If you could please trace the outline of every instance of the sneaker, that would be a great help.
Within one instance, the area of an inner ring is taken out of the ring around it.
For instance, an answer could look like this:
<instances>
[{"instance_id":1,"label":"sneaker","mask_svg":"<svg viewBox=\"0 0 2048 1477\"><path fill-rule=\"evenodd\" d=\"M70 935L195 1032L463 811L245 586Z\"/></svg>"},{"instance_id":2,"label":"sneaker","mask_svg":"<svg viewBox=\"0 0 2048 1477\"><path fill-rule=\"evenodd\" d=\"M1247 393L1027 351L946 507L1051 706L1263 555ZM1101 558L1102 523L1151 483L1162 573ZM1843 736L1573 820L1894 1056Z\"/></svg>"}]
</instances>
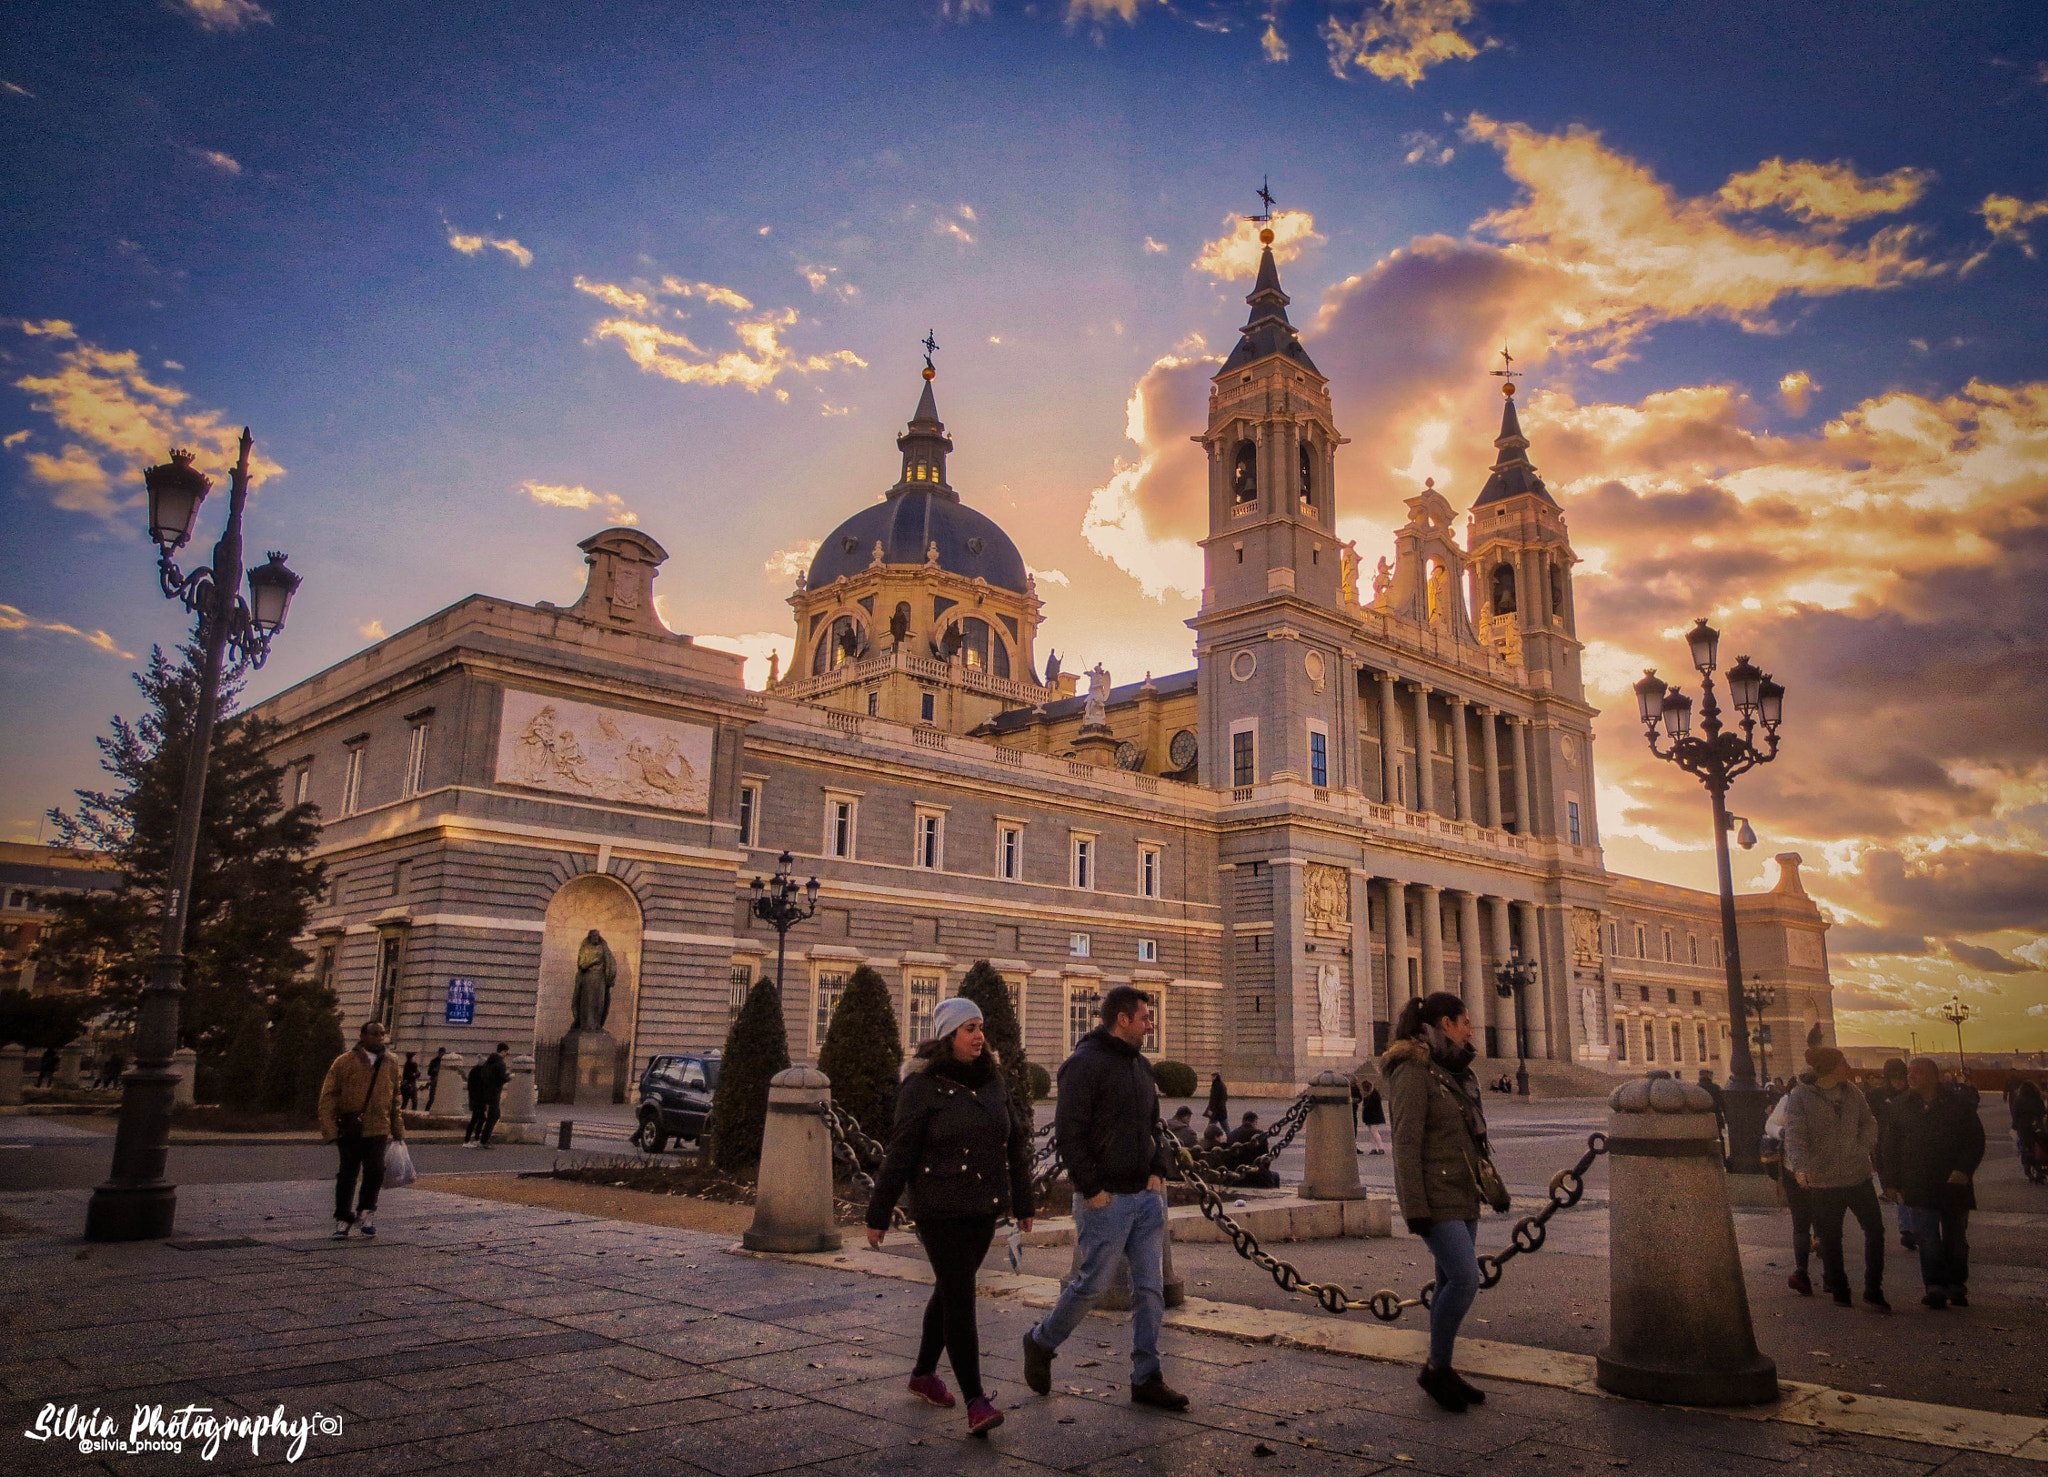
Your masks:
<instances>
[{"instance_id":1,"label":"sneaker","mask_svg":"<svg viewBox=\"0 0 2048 1477\"><path fill-rule=\"evenodd\" d=\"M356 1227L360 1235L367 1238L374 1238L376 1234L373 1213L364 1212L358 1215Z\"/></svg>"},{"instance_id":2,"label":"sneaker","mask_svg":"<svg viewBox=\"0 0 2048 1477\"><path fill-rule=\"evenodd\" d=\"M335 1227L331 1239L344 1240L348 1237L352 1223L348 1219L336 1218Z\"/></svg>"},{"instance_id":3,"label":"sneaker","mask_svg":"<svg viewBox=\"0 0 2048 1477\"><path fill-rule=\"evenodd\" d=\"M1189 1404L1188 1397L1174 1390L1164 1382L1163 1375L1155 1374L1144 1382L1130 1386L1130 1402L1172 1412L1186 1411Z\"/></svg>"},{"instance_id":4,"label":"sneaker","mask_svg":"<svg viewBox=\"0 0 2048 1477\"><path fill-rule=\"evenodd\" d=\"M1940 1292L1931 1290L1925 1294L1921 1300L1922 1305L1932 1310L1945 1310L1949 1304L1949 1299Z\"/></svg>"},{"instance_id":5,"label":"sneaker","mask_svg":"<svg viewBox=\"0 0 2048 1477\"><path fill-rule=\"evenodd\" d=\"M1374 1148L1369 1151L1370 1155L1376 1156L1385 1154L1384 1149Z\"/></svg>"},{"instance_id":6,"label":"sneaker","mask_svg":"<svg viewBox=\"0 0 2048 1477\"><path fill-rule=\"evenodd\" d=\"M1447 1375L1468 1404L1484 1404L1487 1394L1481 1389L1471 1384L1453 1369L1447 1366L1443 1372Z\"/></svg>"},{"instance_id":7,"label":"sneaker","mask_svg":"<svg viewBox=\"0 0 2048 1477\"><path fill-rule=\"evenodd\" d=\"M928 1404L945 1409L953 1408L957 1402L941 1378L934 1375L912 1376L907 1383L908 1391Z\"/></svg>"},{"instance_id":8,"label":"sneaker","mask_svg":"<svg viewBox=\"0 0 2048 1477\"><path fill-rule=\"evenodd\" d=\"M466 1149L480 1149L482 1145L473 1140L465 1140L461 1146Z\"/></svg>"},{"instance_id":9,"label":"sneaker","mask_svg":"<svg viewBox=\"0 0 2048 1477\"><path fill-rule=\"evenodd\" d=\"M1863 1295L1862 1301L1866 1304L1881 1312L1888 1313L1892 1311L1891 1306L1881 1289L1869 1289Z\"/></svg>"},{"instance_id":10,"label":"sneaker","mask_svg":"<svg viewBox=\"0 0 2048 1477\"><path fill-rule=\"evenodd\" d=\"M1442 1408L1457 1414L1465 1411L1469 1403L1459 1388L1455 1375L1448 1369L1438 1369L1426 1365L1418 1375L1417 1384Z\"/></svg>"},{"instance_id":11,"label":"sneaker","mask_svg":"<svg viewBox=\"0 0 2048 1477\"><path fill-rule=\"evenodd\" d=\"M1027 1330L1022 1337L1023 1372L1026 1384L1033 1392L1042 1396L1050 1393L1053 1353L1039 1346Z\"/></svg>"},{"instance_id":12,"label":"sneaker","mask_svg":"<svg viewBox=\"0 0 2048 1477\"><path fill-rule=\"evenodd\" d=\"M989 1432L1004 1423L1004 1415L986 1395L969 1401L967 1413L969 1435L975 1437L986 1437ZM952 1404L950 1396L947 1403Z\"/></svg>"},{"instance_id":13,"label":"sneaker","mask_svg":"<svg viewBox=\"0 0 2048 1477\"><path fill-rule=\"evenodd\" d=\"M1809 1297L1813 1295L1813 1287L1809 1275L1805 1272L1795 1272L1787 1278L1787 1286L1792 1290L1803 1296Z\"/></svg>"}]
</instances>

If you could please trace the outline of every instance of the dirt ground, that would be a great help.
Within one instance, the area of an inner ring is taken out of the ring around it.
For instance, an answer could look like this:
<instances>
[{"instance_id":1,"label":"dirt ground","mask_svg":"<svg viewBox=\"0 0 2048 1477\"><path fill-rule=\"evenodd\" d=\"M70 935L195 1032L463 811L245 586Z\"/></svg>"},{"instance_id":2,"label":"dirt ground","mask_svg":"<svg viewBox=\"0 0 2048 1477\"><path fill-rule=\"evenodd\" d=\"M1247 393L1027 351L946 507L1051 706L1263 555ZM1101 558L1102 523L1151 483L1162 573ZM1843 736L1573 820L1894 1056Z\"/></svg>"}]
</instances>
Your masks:
<instances>
[{"instance_id":1,"label":"dirt ground","mask_svg":"<svg viewBox=\"0 0 2048 1477\"><path fill-rule=\"evenodd\" d=\"M664 1195L549 1178L530 1178L492 1174L421 1175L417 1187L506 1203L568 1211L632 1223L738 1235L747 1229L753 1214L751 1207L684 1195Z\"/></svg>"}]
</instances>

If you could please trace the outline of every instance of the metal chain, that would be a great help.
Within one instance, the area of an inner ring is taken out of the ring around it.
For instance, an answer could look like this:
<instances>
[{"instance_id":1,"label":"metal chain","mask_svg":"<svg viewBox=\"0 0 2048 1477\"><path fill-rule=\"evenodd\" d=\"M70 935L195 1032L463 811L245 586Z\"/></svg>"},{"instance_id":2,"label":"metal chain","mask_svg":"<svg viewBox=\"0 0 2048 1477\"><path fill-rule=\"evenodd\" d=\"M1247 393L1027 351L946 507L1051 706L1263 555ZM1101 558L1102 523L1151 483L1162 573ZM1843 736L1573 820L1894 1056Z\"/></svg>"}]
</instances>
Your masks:
<instances>
[{"instance_id":1,"label":"metal chain","mask_svg":"<svg viewBox=\"0 0 2048 1477\"><path fill-rule=\"evenodd\" d=\"M848 1167L851 1180L873 1194L876 1184L866 1164L879 1164L886 1154L886 1148L862 1129L855 1118L828 1098L820 1104L820 1114L828 1127L833 1157ZM897 1229L914 1229L915 1222L899 1206L892 1208L891 1225Z\"/></svg>"},{"instance_id":2,"label":"metal chain","mask_svg":"<svg viewBox=\"0 0 2048 1477\"><path fill-rule=\"evenodd\" d=\"M1428 1282L1417 1297L1403 1300L1392 1289L1381 1289L1362 1299L1351 1296L1340 1284L1311 1282L1292 1265L1264 1251L1255 1235L1229 1217L1214 1186L1202 1177L1194 1157L1159 1123L1155 1131L1199 1194L1202 1213L1225 1233L1239 1255L1266 1270L1283 1292L1311 1297L1332 1314L1342 1314L1363 1305L1383 1322L1396 1321L1408 1307L1430 1307L1436 1284ZM1584 1177L1598 1156L1607 1152L1607 1135L1597 1132L1588 1136L1588 1149L1573 1167L1561 1171L1550 1180L1547 1205L1537 1214L1517 1221L1508 1247L1499 1254L1478 1257L1482 1290L1499 1284L1506 1264L1518 1255L1538 1250L1545 1244L1547 1223L1558 1210L1577 1205L1584 1193Z\"/></svg>"},{"instance_id":3,"label":"metal chain","mask_svg":"<svg viewBox=\"0 0 2048 1477\"><path fill-rule=\"evenodd\" d=\"M1265 1170L1287 1149L1305 1124L1313 1105L1311 1094L1305 1091L1294 1100L1269 1129L1261 1130L1259 1136L1266 1146L1258 1155L1248 1160L1231 1159L1232 1149L1186 1150L1213 1180L1226 1184L1241 1184Z\"/></svg>"}]
</instances>

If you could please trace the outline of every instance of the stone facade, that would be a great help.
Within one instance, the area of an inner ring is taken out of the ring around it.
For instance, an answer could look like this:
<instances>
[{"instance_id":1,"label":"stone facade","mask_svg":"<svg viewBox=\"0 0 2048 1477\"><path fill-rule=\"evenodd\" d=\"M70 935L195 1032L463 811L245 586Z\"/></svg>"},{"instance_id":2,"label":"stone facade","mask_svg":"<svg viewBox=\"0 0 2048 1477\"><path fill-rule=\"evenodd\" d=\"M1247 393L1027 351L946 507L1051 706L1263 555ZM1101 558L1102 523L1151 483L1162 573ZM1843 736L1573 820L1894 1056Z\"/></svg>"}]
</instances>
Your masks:
<instances>
[{"instance_id":1,"label":"stone facade","mask_svg":"<svg viewBox=\"0 0 2048 1477\"><path fill-rule=\"evenodd\" d=\"M759 693L741 685L741 660L670 632L654 614L651 585L667 553L638 530L610 529L584 541L589 587L568 609L473 596L268 701L290 796L319 803L333 888L304 943L351 1018L383 1016L403 1050L534 1050L543 1097L570 1017L576 941L597 927L619 962L610 1024L625 1068L656 1054L717 1047L746 982L777 970L775 931L751 919L748 884L785 852L823 887L817 915L788 934L784 1003L793 1057L813 1060L839 986L864 961L889 981L906 1046L976 960L989 959L1011 984L1034 1060L1057 1063L1113 983L1137 984L1160 1005L1154 1051L1251 1089L1283 1090L1376 1053L1409 996L1448 987L1468 1000L1486 1055L1612 1068L1726 1066L1726 1015L1717 898L1609 873L1602 864L1566 522L1533 470L1510 397L1495 468L1458 541L1450 502L1426 485L1366 590L1356 550L1336 539L1335 428L1324 381L1294 334L1269 253L1243 340L1216 377L1205 447L1211 470L1207 578L1191 670L1116 686L1098 662L1085 697L1035 649L1041 603L1014 544L952 491L930 377L906 434L902 480L828 539L795 596L796 668ZM1787 857L1775 891L1738 900L1743 969L1773 987L1774 1072L1814 1029L1833 1039L1822 919ZM1538 985L1510 1009L1491 988L1495 966L1515 952L1538 962ZM474 1020L452 1021L456 981L474 987Z\"/></svg>"}]
</instances>

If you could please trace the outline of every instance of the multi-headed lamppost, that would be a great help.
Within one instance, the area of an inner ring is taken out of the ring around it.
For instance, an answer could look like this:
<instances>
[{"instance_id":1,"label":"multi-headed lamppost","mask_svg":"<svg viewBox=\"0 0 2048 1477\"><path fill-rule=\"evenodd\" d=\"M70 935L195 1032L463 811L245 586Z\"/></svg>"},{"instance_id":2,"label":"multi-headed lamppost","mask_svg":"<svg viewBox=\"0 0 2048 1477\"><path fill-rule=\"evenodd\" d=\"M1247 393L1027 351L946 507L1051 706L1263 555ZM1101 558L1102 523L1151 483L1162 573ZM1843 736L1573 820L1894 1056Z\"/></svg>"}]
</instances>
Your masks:
<instances>
[{"instance_id":1,"label":"multi-headed lamppost","mask_svg":"<svg viewBox=\"0 0 2048 1477\"><path fill-rule=\"evenodd\" d=\"M1963 1050L1962 1035L1962 1025L1974 1015L1973 1007L1959 1001L1959 996L1952 996L1951 1001L1938 1008L1937 1013L1950 1022L1955 1028L1957 1038L1959 1067L1967 1077L1967 1065Z\"/></svg>"},{"instance_id":2,"label":"multi-headed lamppost","mask_svg":"<svg viewBox=\"0 0 2048 1477\"><path fill-rule=\"evenodd\" d=\"M1776 990L1762 984L1761 975L1752 975L1752 984L1743 994L1745 1008L1757 1021L1754 1036L1759 1052L1758 1081L1769 1081L1768 1062L1768 1049L1772 1041L1770 1027L1763 1019L1764 1014L1775 1004Z\"/></svg>"},{"instance_id":3,"label":"multi-headed lamppost","mask_svg":"<svg viewBox=\"0 0 2048 1477\"><path fill-rule=\"evenodd\" d=\"M1516 1076L1517 1094L1525 1097L1529 1095L1529 1082L1526 1066L1522 996L1537 980L1539 969L1536 960L1524 957L1517 948L1508 959L1497 964L1494 972L1497 995L1512 1002L1518 1061Z\"/></svg>"},{"instance_id":4,"label":"multi-headed lamppost","mask_svg":"<svg viewBox=\"0 0 2048 1477\"><path fill-rule=\"evenodd\" d=\"M202 653L202 668L162 915L160 944L136 1020L135 1065L123 1078L123 1095L110 1177L96 1188L89 1204L85 1234L89 1241L128 1241L168 1237L175 1224L176 1190L165 1178L169 1130L178 1078L171 1061L177 1049L185 931L200 831L209 757L225 663L231 653L237 673L262 666L300 580L278 552L247 572L248 599L242 599L242 520L249 482L250 432L245 427L232 480L228 521L209 565L183 575L171 556L190 539L198 510L212 481L193 467L190 451L172 450L170 463L146 469L150 533L158 545L162 593L197 616L196 638Z\"/></svg>"},{"instance_id":5,"label":"multi-headed lamppost","mask_svg":"<svg viewBox=\"0 0 2048 1477\"><path fill-rule=\"evenodd\" d=\"M821 887L815 875L800 887L790 873L794 857L786 850L778 857L778 870L772 880L765 882L757 875L751 882L753 914L777 929L778 947L776 984L779 997L783 994L783 974L787 932L797 924L814 916ZM805 900L797 900L800 891Z\"/></svg>"},{"instance_id":6,"label":"multi-headed lamppost","mask_svg":"<svg viewBox=\"0 0 2048 1477\"><path fill-rule=\"evenodd\" d=\"M1732 1147L1731 1168L1742 1173L1759 1173L1757 1153L1766 1111L1750 1052L1728 842L1727 790L1737 776L1776 757L1784 689L1743 656L1726 674L1729 696L1740 718L1734 729L1724 726L1712 676L1717 667L1719 633L1702 616L1687 634L1691 658L1702 682L1700 734L1691 733L1693 700L1649 671L1634 687L1651 752L1699 778L1711 796L1719 881L1724 964L1731 1019L1730 1079L1724 1094ZM1659 746L1660 721L1670 747ZM1755 734L1760 723L1763 730L1761 747Z\"/></svg>"}]
</instances>

